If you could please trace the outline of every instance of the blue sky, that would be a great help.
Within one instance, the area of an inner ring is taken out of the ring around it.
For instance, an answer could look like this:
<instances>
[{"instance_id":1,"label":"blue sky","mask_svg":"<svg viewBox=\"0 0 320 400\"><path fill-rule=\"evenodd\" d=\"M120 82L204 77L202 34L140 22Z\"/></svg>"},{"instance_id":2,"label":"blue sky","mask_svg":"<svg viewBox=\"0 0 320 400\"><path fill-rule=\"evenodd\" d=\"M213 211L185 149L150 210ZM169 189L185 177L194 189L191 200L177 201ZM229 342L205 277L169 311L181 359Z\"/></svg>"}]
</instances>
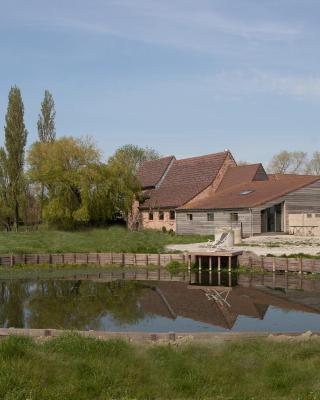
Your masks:
<instances>
[{"instance_id":1,"label":"blue sky","mask_svg":"<svg viewBox=\"0 0 320 400\"><path fill-rule=\"evenodd\" d=\"M44 89L49 89L55 98L57 135L92 136L107 158L119 146L129 143L153 147L165 155L174 154L179 157L204 154L230 148L237 159L268 162L272 155L282 149L312 151L320 150L320 75L319 26L320 2L316 0L75 0L0 0L0 126L4 127L4 118L10 86L16 84L21 88L25 105L25 116L30 145L37 137L36 124Z\"/></svg>"}]
</instances>

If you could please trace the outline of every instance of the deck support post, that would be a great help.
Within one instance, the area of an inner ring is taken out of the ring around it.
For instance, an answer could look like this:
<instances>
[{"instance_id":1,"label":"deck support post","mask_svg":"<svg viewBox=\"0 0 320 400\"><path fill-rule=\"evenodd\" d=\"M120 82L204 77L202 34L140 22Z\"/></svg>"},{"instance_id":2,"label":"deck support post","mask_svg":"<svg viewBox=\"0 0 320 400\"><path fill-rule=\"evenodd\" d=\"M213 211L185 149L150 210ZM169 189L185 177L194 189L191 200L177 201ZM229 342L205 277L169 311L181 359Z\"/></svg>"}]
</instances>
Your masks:
<instances>
[{"instance_id":1,"label":"deck support post","mask_svg":"<svg viewBox=\"0 0 320 400\"><path fill-rule=\"evenodd\" d=\"M228 284L230 288L232 285L232 275L230 271L228 274Z\"/></svg>"},{"instance_id":2,"label":"deck support post","mask_svg":"<svg viewBox=\"0 0 320 400\"><path fill-rule=\"evenodd\" d=\"M222 257L218 256L218 269L219 273L221 270L221 258Z\"/></svg>"},{"instance_id":3,"label":"deck support post","mask_svg":"<svg viewBox=\"0 0 320 400\"><path fill-rule=\"evenodd\" d=\"M212 270L212 258L213 257L209 256L209 272L213 271Z\"/></svg>"},{"instance_id":4,"label":"deck support post","mask_svg":"<svg viewBox=\"0 0 320 400\"><path fill-rule=\"evenodd\" d=\"M232 258L230 255L228 258L228 271L231 272L232 268Z\"/></svg>"},{"instance_id":5,"label":"deck support post","mask_svg":"<svg viewBox=\"0 0 320 400\"><path fill-rule=\"evenodd\" d=\"M210 269L209 274L209 285L212 285L212 272Z\"/></svg>"},{"instance_id":6,"label":"deck support post","mask_svg":"<svg viewBox=\"0 0 320 400\"><path fill-rule=\"evenodd\" d=\"M221 286L221 272L219 269L218 274L218 286Z\"/></svg>"},{"instance_id":7,"label":"deck support post","mask_svg":"<svg viewBox=\"0 0 320 400\"><path fill-rule=\"evenodd\" d=\"M201 272L202 268L202 257L200 254L198 257L198 264L199 272Z\"/></svg>"},{"instance_id":8,"label":"deck support post","mask_svg":"<svg viewBox=\"0 0 320 400\"><path fill-rule=\"evenodd\" d=\"M187 257L188 257L187 261L188 259L187 264L188 262L188 269L189 273L191 270L191 257L188 253Z\"/></svg>"}]
</instances>

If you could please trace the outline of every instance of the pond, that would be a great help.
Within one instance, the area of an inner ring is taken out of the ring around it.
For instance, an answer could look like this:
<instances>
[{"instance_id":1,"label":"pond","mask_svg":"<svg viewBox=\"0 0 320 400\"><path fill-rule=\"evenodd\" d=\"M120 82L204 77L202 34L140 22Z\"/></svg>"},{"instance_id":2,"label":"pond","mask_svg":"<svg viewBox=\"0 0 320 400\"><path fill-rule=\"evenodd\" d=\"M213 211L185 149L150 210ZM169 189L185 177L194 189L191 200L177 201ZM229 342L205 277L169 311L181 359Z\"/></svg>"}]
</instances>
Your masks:
<instances>
[{"instance_id":1,"label":"pond","mask_svg":"<svg viewBox=\"0 0 320 400\"><path fill-rule=\"evenodd\" d=\"M20 328L44 328L132 332L136 331L153 332L218 332L231 331L240 332L251 331L288 332L320 331L320 280L308 279L302 276L229 274L225 273L180 274L173 276L164 271L139 271L127 272L103 272L89 275L81 274L60 278L4 279L0 280L0 326Z\"/></svg>"}]
</instances>

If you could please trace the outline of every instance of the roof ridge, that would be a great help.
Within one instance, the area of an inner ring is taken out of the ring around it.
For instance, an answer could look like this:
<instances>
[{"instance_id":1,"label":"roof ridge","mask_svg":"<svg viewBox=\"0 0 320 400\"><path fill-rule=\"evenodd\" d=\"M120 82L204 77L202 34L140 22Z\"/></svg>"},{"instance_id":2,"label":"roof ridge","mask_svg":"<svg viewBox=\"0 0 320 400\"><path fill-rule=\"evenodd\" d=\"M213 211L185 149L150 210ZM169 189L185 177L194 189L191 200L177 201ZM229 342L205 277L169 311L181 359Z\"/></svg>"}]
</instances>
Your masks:
<instances>
[{"instance_id":1,"label":"roof ridge","mask_svg":"<svg viewBox=\"0 0 320 400\"><path fill-rule=\"evenodd\" d=\"M211 153L204 155L188 157L180 159L176 159L177 162L181 161L197 159L205 158L213 156L225 154L226 156L228 153L231 154L230 151L220 151L222 152Z\"/></svg>"}]
</instances>

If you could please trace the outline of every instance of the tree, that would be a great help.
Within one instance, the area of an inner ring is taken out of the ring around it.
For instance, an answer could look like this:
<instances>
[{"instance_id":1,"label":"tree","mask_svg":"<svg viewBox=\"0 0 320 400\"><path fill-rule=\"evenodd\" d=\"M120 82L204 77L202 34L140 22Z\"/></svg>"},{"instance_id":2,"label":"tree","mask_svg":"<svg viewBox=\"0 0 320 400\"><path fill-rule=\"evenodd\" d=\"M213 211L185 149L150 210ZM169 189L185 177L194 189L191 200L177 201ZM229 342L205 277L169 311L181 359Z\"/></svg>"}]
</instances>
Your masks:
<instances>
[{"instance_id":1,"label":"tree","mask_svg":"<svg viewBox=\"0 0 320 400\"><path fill-rule=\"evenodd\" d=\"M130 144L128 144L119 148L115 153L109 160L111 163L116 160L116 162L122 164L127 167L131 170L133 174L136 174L138 170L143 163L148 160L155 160L160 158L159 154L156 150L147 147L145 148Z\"/></svg>"},{"instance_id":2,"label":"tree","mask_svg":"<svg viewBox=\"0 0 320 400\"><path fill-rule=\"evenodd\" d=\"M55 117L56 113L55 110L55 106L52 94L47 90L45 90L43 102L41 104L41 113L39 114L39 118L37 123L38 131L39 138L41 142L49 142L55 140L56 136L55 125Z\"/></svg>"},{"instance_id":3,"label":"tree","mask_svg":"<svg viewBox=\"0 0 320 400\"><path fill-rule=\"evenodd\" d=\"M24 122L24 106L22 100L20 89L15 86L10 89L9 95L8 106L5 121L5 149L1 149L1 166L3 179L6 181L7 196L10 197L10 205L13 210L13 222L16 230L18 230L19 220L19 204L20 198L23 193L24 183L24 161L25 149L27 138L27 131Z\"/></svg>"},{"instance_id":4,"label":"tree","mask_svg":"<svg viewBox=\"0 0 320 400\"><path fill-rule=\"evenodd\" d=\"M273 157L269 166L268 170L273 173L289 173L296 174L303 173L305 170L307 162L307 153L300 151L289 152L285 150L273 156Z\"/></svg>"},{"instance_id":5,"label":"tree","mask_svg":"<svg viewBox=\"0 0 320 400\"><path fill-rule=\"evenodd\" d=\"M64 137L51 142L37 142L33 144L28 154L29 172L29 176L32 182L45 188L44 211L44 218L49 223L58 225L62 227L71 227L75 224L90 221L89 208L87 201L90 197L86 191L95 190L95 172L99 169L100 161L100 153L90 140L82 140L69 137Z\"/></svg>"},{"instance_id":6,"label":"tree","mask_svg":"<svg viewBox=\"0 0 320 400\"><path fill-rule=\"evenodd\" d=\"M313 153L313 156L309 163L308 163L306 171L309 174L316 175L320 175L320 151L317 151Z\"/></svg>"}]
</instances>

